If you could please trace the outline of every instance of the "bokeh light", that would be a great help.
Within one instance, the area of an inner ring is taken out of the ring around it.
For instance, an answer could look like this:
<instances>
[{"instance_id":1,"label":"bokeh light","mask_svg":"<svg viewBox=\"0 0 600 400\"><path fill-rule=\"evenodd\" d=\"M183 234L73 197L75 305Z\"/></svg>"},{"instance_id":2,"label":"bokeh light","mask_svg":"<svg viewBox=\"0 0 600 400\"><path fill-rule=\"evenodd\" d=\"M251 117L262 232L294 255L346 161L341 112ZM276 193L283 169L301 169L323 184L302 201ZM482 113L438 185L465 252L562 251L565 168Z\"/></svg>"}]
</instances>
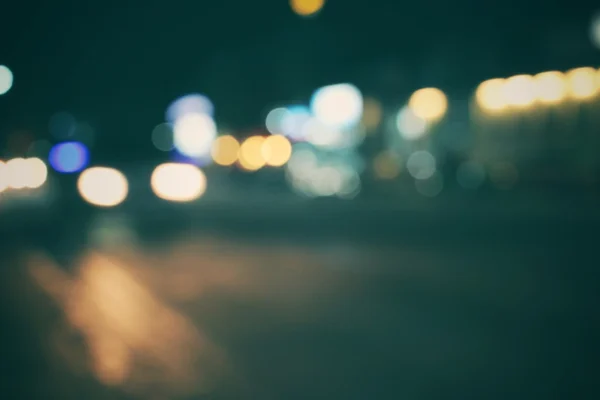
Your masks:
<instances>
[{"instance_id":1,"label":"bokeh light","mask_svg":"<svg viewBox=\"0 0 600 400\"><path fill-rule=\"evenodd\" d=\"M337 127L326 125L316 118L312 118L303 125L302 136L304 140L313 145L322 149L327 150L335 151L355 148L363 142L366 136L366 129L361 125L357 125L346 127Z\"/></svg>"},{"instance_id":2,"label":"bokeh light","mask_svg":"<svg viewBox=\"0 0 600 400\"><path fill-rule=\"evenodd\" d=\"M238 140L234 137L230 135L224 135L217 138L213 144L212 148L211 153L212 158L215 163L222 166L229 166L234 164L238 159L238 155L240 147Z\"/></svg>"},{"instance_id":3,"label":"bokeh light","mask_svg":"<svg viewBox=\"0 0 600 400\"><path fill-rule=\"evenodd\" d=\"M26 165L25 176L26 180L25 185L27 188L34 189L41 187L47 181L48 173L47 166L40 158L34 157L26 159Z\"/></svg>"},{"instance_id":4,"label":"bokeh light","mask_svg":"<svg viewBox=\"0 0 600 400\"><path fill-rule=\"evenodd\" d=\"M8 188L15 189L35 189L40 187L46 182L48 174L46 164L40 159L35 157L26 159L18 157L1 164L0 171L0 193Z\"/></svg>"},{"instance_id":5,"label":"bokeh light","mask_svg":"<svg viewBox=\"0 0 600 400\"><path fill-rule=\"evenodd\" d=\"M325 4L325 0L290 0L290 5L293 11L297 14L301 16L309 16L313 15L321 10Z\"/></svg>"},{"instance_id":6,"label":"bokeh light","mask_svg":"<svg viewBox=\"0 0 600 400\"><path fill-rule=\"evenodd\" d=\"M586 100L595 96L600 89L596 76L596 69L589 67L583 67L570 70L566 74L569 96L577 100Z\"/></svg>"},{"instance_id":7,"label":"bokeh light","mask_svg":"<svg viewBox=\"0 0 600 400\"><path fill-rule=\"evenodd\" d=\"M261 136L251 136L244 141L240 146L238 164L244 169L250 171L254 171L263 167L266 162L263 156L262 148L265 138Z\"/></svg>"},{"instance_id":8,"label":"bokeh light","mask_svg":"<svg viewBox=\"0 0 600 400\"><path fill-rule=\"evenodd\" d=\"M533 104L536 100L535 91L535 87L533 79L530 75L516 75L505 80L503 87L503 95L504 99L508 105L516 107L527 107Z\"/></svg>"},{"instance_id":9,"label":"bokeh light","mask_svg":"<svg viewBox=\"0 0 600 400\"><path fill-rule=\"evenodd\" d=\"M362 123L368 131L372 131L378 128L380 124L382 117L383 113L381 103L377 100L373 98L367 98L364 102L363 108Z\"/></svg>"},{"instance_id":10,"label":"bokeh light","mask_svg":"<svg viewBox=\"0 0 600 400\"><path fill-rule=\"evenodd\" d=\"M503 79L498 78L494 79L488 80L479 85L475 93L477 104L482 110L493 113L502 111L506 109L507 103L504 94L504 88L505 80Z\"/></svg>"},{"instance_id":11,"label":"bokeh light","mask_svg":"<svg viewBox=\"0 0 600 400\"><path fill-rule=\"evenodd\" d=\"M363 98L360 90L353 85L349 84L337 84L324 87L319 89L313 94L310 105L313 115L323 123L330 126L339 127L345 127L354 125L361 121L363 110Z\"/></svg>"},{"instance_id":12,"label":"bokeh light","mask_svg":"<svg viewBox=\"0 0 600 400\"><path fill-rule=\"evenodd\" d=\"M128 194L128 182L126 177L119 171L113 168L101 167L92 167L82 172L78 179L77 186L80 196L87 202L93 205L101 207L113 207L122 203L126 198Z\"/></svg>"},{"instance_id":13,"label":"bokeh light","mask_svg":"<svg viewBox=\"0 0 600 400\"><path fill-rule=\"evenodd\" d=\"M214 115L214 106L208 97L201 94L190 94L181 97L172 102L167 109L166 114L166 121L173 124L178 120L190 114L201 114L206 115L212 118Z\"/></svg>"},{"instance_id":14,"label":"bokeh light","mask_svg":"<svg viewBox=\"0 0 600 400\"><path fill-rule=\"evenodd\" d=\"M12 71L6 66L4 65L0 65L0 95L2 95L6 93L12 88L14 79Z\"/></svg>"},{"instance_id":15,"label":"bokeh light","mask_svg":"<svg viewBox=\"0 0 600 400\"><path fill-rule=\"evenodd\" d=\"M267 115L265 121L266 130L272 134L279 134L283 133L283 121L288 111L286 108L280 107L271 110Z\"/></svg>"},{"instance_id":16,"label":"bokeh light","mask_svg":"<svg viewBox=\"0 0 600 400\"><path fill-rule=\"evenodd\" d=\"M295 145L293 148L292 155L287 165L287 169L291 172L294 177L299 177L304 175L308 171L315 169L318 163L318 158L314 150L307 146L303 146Z\"/></svg>"},{"instance_id":17,"label":"bokeh light","mask_svg":"<svg viewBox=\"0 0 600 400\"><path fill-rule=\"evenodd\" d=\"M282 134L295 141L301 141L305 139L304 134L304 125L312 119L311 113L308 107L300 105L288 107L282 117L280 131L270 132L276 134Z\"/></svg>"},{"instance_id":18,"label":"bokeh light","mask_svg":"<svg viewBox=\"0 0 600 400\"><path fill-rule=\"evenodd\" d=\"M436 171L436 161L434 156L427 151L421 150L413 153L408 158L406 167L411 176L419 180L425 179L429 179Z\"/></svg>"},{"instance_id":19,"label":"bokeh light","mask_svg":"<svg viewBox=\"0 0 600 400\"><path fill-rule=\"evenodd\" d=\"M206 189L206 178L203 172L197 167L193 165L187 164L168 163L157 166L153 172L151 178L151 187L156 196L162 199L175 202L187 202L195 200L202 196Z\"/></svg>"},{"instance_id":20,"label":"bokeh light","mask_svg":"<svg viewBox=\"0 0 600 400\"><path fill-rule=\"evenodd\" d=\"M166 152L170 151L174 149L174 142L173 125L169 123L163 123L156 126L153 130L151 135L151 139L154 146L158 150Z\"/></svg>"},{"instance_id":21,"label":"bokeh light","mask_svg":"<svg viewBox=\"0 0 600 400\"><path fill-rule=\"evenodd\" d=\"M352 156L352 152L333 157L331 152L323 152L308 144L302 143L293 145L292 156L286 166L286 178L288 183L294 191L301 195L309 198L335 196L345 199L351 199L357 196L361 189L361 183L360 176Z\"/></svg>"},{"instance_id":22,"label":"bokeh light","mask_svg":"<svg viewBox=\"0 0 600 400\"><path fill-rule=\"evenodd\" d=\"M538 101L547 104L555 104L564 100L567 95L567 86L564 74L557 71L549 71L534 75L533 82L535 95Z\"/></svg>"},{"instance_id":23,"label":"bokeh light","mask_svg":"<svg viewBox=\"0 0 600 400\"><path fill-rule=\"evenodd\" d=\"M288 139L281 135L274 135L266 138L263 143L261 150L263 158L267 166L279 167L285 165L291 157L292 151L292 146Z\"/></svg>"},{"instance_id":24,"label":"bokeh light","mask_svg":"<svg viewBox=\"0 0 600 400\"><path fill-rule=\"evenodd\" d=\"M415 115L426 120L437 120L443 117L447 111L448 105L447 97L441 89L433 88L425 88L418 90L412 94L409 100L408 105Z\"/></svg>"},{"instance_id":25,"label":"bokeh light","mask_svg":"<svg viewBox=\"0 0 600 400\"><path fill-rule=\"evenodd\" d=\"M174 126L174 144L177 150L182 154L189 157L202 157L210 154L213 142L217 135L217 130L214 122L211 117L205 114L193 114L187 114L177 120Z\"/></svg>"},{"instance_id":26,"label":"bokeh light","mask_svg":"<svg viewBox=\"0 0 600 400\"><path fill-rule=\"evenodd\" d=\"M85 168L89 161L89 154L86 146L78 142L66 142L55 145L51 150L48 157L50 164L57 172L66 173L71 173L80 171Z\"/></svg>"},{"instance_id":27,"label":"bokeh light","mask_svg":"<svg viewBox=\"0 0 600 400\"><path fill-rule=\"evenodd\" d=\"M9 186L10 183L9 178L8 172L8 168L4 162L0 160L0 193L4 192Z\"/></svg>"},{"instance_id":28,"label":"bokeh light","mask_svg":"<svg viewBox=\"0 0 600 400\"><path fill-rule=\"evenodd\" d=\"M397 177L400 173L402 167L400 158L396 154L386 151L381 153L376 156L373 162L373 171L376 178L381 179L393 179Z\"/></svg>"},{"instance_id":29,"label":"bokeh light","mask_svg":"<svg viewBox=\"0 0 600 400\"><path fill-rule=\"evenodd\" d=\"M590 38L593 45L598 49L600 49L600 12L597 12L594 16L593 14L592 20L590 26Z\"/></svg>"},{"instance_id":30,"label":"bokeh light","mask_svg":"<svg viewBox=\"0 0 600 400\"><path fill-rule=\"evenodd\" d=\"M405 105L398 113L396 119L396 126L401 136L408 140L416 140L426 136L428 125L426 120L416 115L411 108Z\"/></svg>"},{"instance_id":31,"label":"bokeh light","mask_svg":"<svg viewBox=\"0 0 600 400\"><path fill-rule=\"evenodd\" d=\"M27 187L28 179L27 163L26 159L19 157L7 160L6 165L8 180L8 187L12 189L22 189Z\"/></svg>"}]
</instances>

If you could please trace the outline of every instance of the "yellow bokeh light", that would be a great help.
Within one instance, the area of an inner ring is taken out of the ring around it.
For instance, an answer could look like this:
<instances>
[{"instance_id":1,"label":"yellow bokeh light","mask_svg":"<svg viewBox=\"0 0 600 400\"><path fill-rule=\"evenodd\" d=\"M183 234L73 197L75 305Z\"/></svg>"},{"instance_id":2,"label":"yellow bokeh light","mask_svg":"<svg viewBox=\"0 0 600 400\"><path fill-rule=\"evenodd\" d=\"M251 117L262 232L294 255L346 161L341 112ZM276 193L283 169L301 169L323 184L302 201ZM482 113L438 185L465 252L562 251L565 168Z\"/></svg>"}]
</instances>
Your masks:
<instances>
[{"instance_id":1,"label":"yellow bokeh light","mask_svg":"<svg viewBox=\"0 0 600 400\"><path fill-rule=\"evenodd\" d=\"M42 186L47 181L48 172L46 164L40 158L19 158L21 157L8 160L0 174L4 175L2 178L0 175L0 191L2 191L8 187L14 189L22 189L26 188L31 189L36 189Z\"/></svg>"},{"instance_id":2,"label":"yellow bokeh light","mask_svg":"<svg viewBox=\"0 0 600 400\"><path fill-rule=\"evenodd\" d=\"M527 107L533 104L536 100L534 83L533 78L529 75L517 75L507 79L504 83L503 88L503 95L505 100L510 106L521 107Z\"/></svg>"},{"instance_id":3,"label":"yellow bokeh light","mask_svg":"<svg viewBox=\"0 0 600 400\"><path fill-rule=\"evenodd\" d=\"M244 141L240 147L238 158L238 162L241 167L249 171L254 171L263 167L266 162L262 153L262 146L265 140L265 138L261 136L251 136Z\"/></svg>"},{"instance_id":4,"label":"yellow bokeh light","mask_svg":"<svg viewBox=\"0 0 600 400\"><path fill-rule=\"evenodd\" d=\"M7 175L8 187L12 189L22 189L27 187L27 183L28 179L27 174L27 162L24 158L18 157L7 161L6 166L7 171Z\"/></svg>"},{"instance_id":5,"label":"yellow bokeh light","mask_svg":"<svg viewBox=\"0 0 600 400\"><path fill-rule=\"evenodd\" d=\"M363 111L362 122L367 130L371 131L377 128L381 122L382 114L382 108L380 102L372 98L368 98L364 100Z\"/></svg>"},{"instance_id":6,"label":"yellow bokeh light","mask_svg":"<svg viewBox=\"0 0 600 400\"><path fill-rule=\"evenodd\" d=\"M409 100L408 104L413 113L419 117L426 120L437 120L444 116L448 107L448 101L446 95L440 90L436 88L424 88L413 93Z\"/></svg>"},{"instance_id":7,"label":"yellow bokeh light","mask_svg":"<svg viewBox=\"0 0 600 400\"><path fill-rule=\"evenodd\" d=\"M394 179L400 174L401 170L401 163L399 158L395 154L388 152L382 152L375 157L373 164L373 170L376 177L380 179Z\"/></svg>"},{"instance_id":8,"label":"yellow bokeh light","mask_svg":"<svg viewBox=\"0 0 600 400\"><path fill-rule=\"evenodd\" d=\"M225 135L217 138L214 143L211 151L211 155L215 163L222 166L228 166L232 165L237 161L240 145L237 139L230 135Z\"/></svg>"},{"instance_id":9,"label":"yellow bokeh light","mask_svg":"<svg viewBox=\"0 0 600 400\"><path fill-rule=\"evenodd\" d=\"M156 196L162 199L175 202L187 202L195 200L202 196L206 189L206 178L203 172L196 166L189 164L166 163L156 167L151 176L151 187Z\"/></svg>"},{"instance_id":10,"label":"yellow bokeh light","mask_svg":"<svg viewBox=\"0 0 600 400\"><path fill-rule=\"evenodd\" d=\"M567 84L563 73L556 71L548 71L550 72L545 72L535 75L533 80L534 84L534 90L537 100L546 104L555 104L564 100L567 94Z\"/></svg>"},{"instance_id":11,"label":"yellow bokeh light","mask_svg":"<svg viewBox=\"0 0 600 400\"><path fill-rule=\"evenodd\" d=\"M588 67L583 67L570 70L566 74L569 96L577 100L585 100L594 97L600 90L600 85L597 79L597 73L595 69Z\"/></svg>"},{"instance_id":12,"label":"yellow bokeh light","mask_svg":"<svg viewBox=\"0 0 600 400\"><path fill-rule=\"evenodd\" d=\"M321 10L325 4L325 0L290 0L290 5L293 11L297 14L303 16L309 16L314 14Z\"/></svg>"},{"instance_id":13,"label":"yellow bokeh light","mask_svg":"<svg viewBox=\"0 0 600 400\"><path fill-rule=\"evenodd\" d=\"M26 187L31 189L35 189L41 187L46 181L48 176L48 172L46 164L42 160L35 157L26 159L27 165L26 175L27 175Z\"/></svg>"},{"instance_id":14,"label":"yellow bokeh light","mask_svg":"<svg viewBox=\"0 0 600 400\"><path fill-rule=\"evenodd\" d=\"M77 186L79 193L84 200L93 205L101 207L111 207L116 206L124 201L128 194L128 182L126 178L122 173L115 169L102 167L93 167L82 172L78 179Z\"/></svg>"},{"instance_id":15,"label":"yellow bokeh light","mask_svg":"<svg viewBox=\"0 0 600 400\"><path fill-rule=\"evenodd\" d=\"M262 145L261 152L266 165L277 167L282 166L288 162L292 153L292 146L288 139L281 135L273 135L265 139Z\"/></svg>"},{"instance_id":16,"label":"yellow bokeh light","mask_svg":"<svg viewBox=\"0 0 600 400\"><path fill-rule=\"evenodd\" d=\"M490 112L497 112L502 111L507 108L507 103L503 91L505 80L500 78L488 80L480 84L476 91L475 95L478 106L485 111Z\"/></svg>"}]
</instances>

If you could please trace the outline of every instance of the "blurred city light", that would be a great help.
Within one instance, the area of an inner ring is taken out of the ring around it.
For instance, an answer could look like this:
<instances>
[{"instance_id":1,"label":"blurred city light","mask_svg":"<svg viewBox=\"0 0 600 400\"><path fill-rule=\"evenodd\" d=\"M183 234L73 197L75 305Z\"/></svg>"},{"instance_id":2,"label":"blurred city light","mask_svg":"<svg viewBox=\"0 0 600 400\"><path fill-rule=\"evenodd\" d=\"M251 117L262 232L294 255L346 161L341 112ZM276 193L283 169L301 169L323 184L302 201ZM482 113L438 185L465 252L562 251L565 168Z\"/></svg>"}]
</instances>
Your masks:
<instances>
[{"instance_id":1,"label":"blurred city light","mask_svg":"<svg viewBox=\"0 0 600 400\"><path fill-rule=\"evenodd\" d=\"M263 143L261 149L262 156L267 166L278 167L285 165L291 157L292 152L292 148L291 144L287 138L281 135L274 135L266 138Z\"/></svg>"},{"instance_id":2,"label":"blurred city light","mask_svg":"<svg viewBox=\"0 0 600 400\"><path fill-rule=\"evenodd\" d=\"M55 138L62 141L69 139L72 140L77 128L77 122L74 116L67 112L58 112L51 117L48 124L48 128L51 135Z\"/></svg>"},{"instance_id":3,"label":"blurred city light","mask_svg":"<svg viewBox=\"0 0 600 400\"><path fill-rule=\"evenodd\" d=\"M266 129L272 134L279 134L283 133L283 121L288 111L286 108L280 107L272 110L267 114L265 122Z\"/></svg>"},{"instance_id":4,"label":"blurred city light","mask_svg":"<svg viewBox=\"0 0 600 400\"><path fill-rule=\"evenodd\" d=\"M401 136L408 140L416 140L421 138L426 135L428 126L427 121L423 118L416 115L412 109L405 105L398 113L396 119L396 126Z\"/></svg>"},{"instance_id":5,"label":"blurred city light","mask_svg":"<svg viewBox=\"0 0 600 400\"><path fill-rule=\"evenodd\" d=\"M161 151L167 152L174 149L174 142L173 125L169 123L163 123L158 125L153 129L151 137L152 142L155 148Z\"/></svg>"},{"instance_id":6,"label":"blurred city light","mask_svg":"<svg viewBox=\"0 0 600 400\"><path fill-rule=\"evenodd\" d=\"M519 107L527 107L533 104L536 100L535 93L535 88L533 78L529 75L517 75L504 80L503 93L504 101L510 106Z\"/></svg>"},{"instance_id":7,"label":"blurred city light","mask_svg":"<svg viewBox=\"0 0 600 400\"><path fill-rule=\"evenodd\" d=\"M361 125L357 125L345 127L337 127L326 125L316 118L312 118L303 125L302 135L307 142L312 144L317 147L328 150L334 151L354 148L359 145L364 141L366 134L365 128Z\"/></svg>"},{"instance_id":8,"label":"blurred city light","mask_svg":"<svg viewBox=\"0 0 600 400\"><path fill-rule=\"evenodd\" d=\"M8 174L8 168L4 162L0 160L0 193L4 192L9 186L10 182Z\"/></svg>"},{"instance_id":9,"label":"blurred city light","mask_svg":"<svg viewBox=\"0 0 600 400\"><path fill-rule=\"evenodd\" d=\"M176 121L174 127L174 144L176 149L182 154L189 157L197 158L209 155L214 141L217 135L216 125L210 116L206 114L191 113L183 116Z\"/></svg>"},{"instance_id":10,"label":"blurred city light","mask_svg":"<svg viewBox=\"0 0 600 400\"><path fill-rule=\"evenodd\" d=\"M536 98L541 102L547 104L555 104L564 100L567 95L567 84L563 73L556 71L548 71L550 72L545 72L535 75L533 79L533 87Z\"/></svg>"},{"instance_id":11,"label":"blurred city light","mask_svg":"<svg viewBox=\"0 0 600 400\"><path fill-rule=\"evenodd\" d=\"M331 153L318 151L309 144L296 144L293 148L292 156L286 166L286 177L289 184L295 192L308 197L322 197L337 196L344 199L354 198L360 192L361 186L360 176L351 158L345 155L331 158Z\"/></svg>"},{"instance_id":12,"label":"blurred city light","mask_svg":"<svg viewBox=\"0 0 600 400\"><path fill-rule=\"evenodd\" d=\"M293 148L292 155L287 165L287 169L291 172L294 177L298 177L304 175L306 171L310 171L317 167L318 162L318 158L314 150L307 146L303 146L295 145Z\"/></svg>"},{"instance_id":13,"label":"blurred city light","mask_svg":"<svg viewBox=\"0 0 600 400\"><path fill-rule=\"evenodd\" d=\"M323 123L330 126L339 127L348 127L356 124L361 121L363 110L363 98L360 90L353 85L349 84L337 84L324 87L317 90L313 95L310 104L313 115Z\"/></svg>"},{"instance_id":14,"label":"blurred city light","mask_svg":"<svg viewBox=\"0 0 600 400\"><path fill-rule=\"evenodd\" d=\"M84 144L77 142L65 142L53 146L50 151L48 157L50 165L58 172L65 173L72 173L80 171L87 166L89 159L89 152Z\"/></svg>"},{"instance_id":15,"label":"blurred city light","mask_svg":"<svg viewBox=\"0 0 600 400\"><path fill-rule=\"evenodd\" d=\"M93 205L101 207L112 207L121 204L126 198L128 194L128 182L126 177L119 171L113 168L101 167L92 167L82 172L78 179L77 186L79 193L84 200Z\"/></svg>"},{"instance_id":16,"label":"blurred city light","mask_svg":"<svg viewBox=\"0 0 600 400\"><path fill-rule=\"evenodd\" d=\"M154 170L151 177L151 186L153 191L159 198L170 201L177 202L188 202L197 199L203 195L206 189L206 178L203 172L196 166L189 164L168 163L157 166Z\"/></svg>"},{"instance_id":17,"label":"blurred city light","mask_svg":"<svg viewBox=\"0 0 600 400\"><path fill-rule=\"evenodd\" d=\"M6 164L8 179L8 187L12 189L22 189L27 187L28 178L27 169L27 162L24 158L18 157L7 161Z\"/></svg>"},{"instance_id":18,"label":"blurred city light","mask_svg":"<svg viewBox=\"0 0 600 400\"><path fill-rule=\"evenodd\" d=\"M597 12L592 18L592 20L590 26L590 38L593 45L598 49L600 49L600 12Z\"/></svg>"},{"instance_id":19,"label":"blurred city light","mask_svg":"<svg viewBox=\"0 0 600 400\"><path fill-rule=\"evenodd\" d=\"M48 176L48 172L46 164L42 160L35 157L26 159L26 187L31 189L35 189L41 187L46 181Z\"/></svg>"},{"instance_id":20,"label":"blurred city light","mask_svg":"<svg viewBox=\"0 0 600 400\"><path fill-rule=\"evenodd\" d=\"M191 114L202 114L207 115L212 118L214 115L214 106L208 97L200 94L190 94L181 97L172 102L167 109L166 114L166 121L172 124L175 124L177 120Z\"/></svg>"},{"instance_id":21,"label":"blurred city light","mask_svg":"<svg viewBox=\"0 0 600 400\"><path fill-rule=\"evenodd\" d=\"M434 156L427 151L421 150L413 153L408 158L406 167L411 176L418 180L429 179L436 171L436 161Z\"/></svg>"},{"instance_id":22,"label":"blurred city light","mask_svg":"<svg viewBox=\"0 0 600 400\"><path fill-rule=\"evenodd\" d=\"M318 147L329 148L342 147L344 136L342 129L324 124L319 119L312 117L304 125L302 129L302 137L308 142Z\"/></svg>"},{"instance_id":23,"label":"blurred city light","mask_svg":"<svg viewBox=\"0 0 600 400\"><path fill-rule=\"evenodd\" d=\"M423 88L413 93L410 98L408 104L409 107L415 115L423 119L433 121L438 120L444 116L447 111L448 105L448 101L446 96L440 89L434 88Z\"/></svg>"},{"instance_id":24,"label":"blurred city light","mask_svg":"<svg viewBox=\"0 0 600 400\"><path fill-rule=\"evenodd\" d=\"M238 164L244 169L250 171L254 171L263 167L266 162L263 156L262 146L265 141L265 138L261 136L251 136L244 141L240 146Z\"/></svg>"},{"instance_id":25,"label":"blurred city light","mask_svg":"<svg viewBox=\"0 0 600 400\"><path fill-rule=\"evenodd\" d=\"M309 16L313 15L321 10L325 4L325 0L290 0L290 5L293 11L297 14L301 16Z\"/></svg>"},{"instance_id":26,"label":"blurred city light","mask_svg":"<svg viewBox=\"0 0 600 400\"><path fill-rule=\"evenodd\" d=\"M238 140L234 137L230 135L225 135L217 138L213 144L212 148L211 153L212 158L215 163L222 166L229 166L234 164L238 160L238 156L240 147Z\"/></svg>"},{"instance_id":27,"label":"blurred city light","mask_svg":"<svg viewBox=\"0 0 600 400\"><path fill-rule=\"evenodd\" d=\"M376 178L381 179L393 179L397 177L400 173L402 167L400 158L392 152L388 151L384 151L376 156L373 162L373 170Z\"/></svg>"},{"instance_id":28,"label":"blurred city light","mask_svg":"<svg viewBox=\"0 0 600 400\"><path fill-rule=\"evenodd\" d=\"M503 79L498 78L494 79L488 80L479 85L475 93L477 104L482 110L493 113L505 110L507 106L507 103L504 96L504 86L505 80Z\"/></svg>"},{"instance_id":29,"label":"blurred city light","mask_svg":"<svg viewBox=\"0 0 600 400\"><path fill-rule=\"evenodd\" d=\"M597 81L596 70L590 67L583 67L570 70L566 73L566 77L569 95L574 99L579 100L586 100L595 96L600 89L600 82Z\"/></svg>"},{"instance_id":30,"label":"blurred city light","mask_svg":"<svg viewBox=\"0 0 600 400\"><path fill-rule=\"evenodd\" d=\"M339 163L334 166L340 174L342 180L340 189L336 192L336 196L345 199L351 199L357 196L361 189L361 180L358 171L354 167L349 164L345 163Z\"/></svg>"},{"instance_id":31,"label":"blurred city light","mask_svg":"<svg viewBox=\"0 0 600 400\"><path fill-rule=\"evenodd\" d=\"M40 187L46 182L48 174L46 165L40 158L22 158L18 157L7 161L6 164L0 162L0 193L8 188L13 189L36 189Z\"/></svg>"},{"instance_id":32,"label":"blurred city light","mask_svg":"<svg viewBox=\"0 0 600 400\"><path fill-rule=\"evenodd\" d=\"M0 65L0 95L2 95L8 92L11 88L13 84L13 79L14 79L12 71L6 66L4 65Z\"/></svg>"},{"instance_id":33,"label":"blurred city light","mask_svg":"<svg viewBox=\"0 0 600 400\"><path fill-rule=\"evenodd\" d=\"M304 127L308 121L310 121L312 117L309 108L305 106L298 105L296 106L291 106L287 108L285 114L282 115L280 130L271 133L278 134L283 134L292 140L299 141L305 140L305 136Z\"/></svg>"},{"instance_id":34,"label":"blurred city light","mask_svg":"<svg viewBox=\"0 0 600 400\"><path fill-rule=\"evenodd\" d=\"M364 102L363 108L362 123L368 131L372 131L378 128L381 122L383 112L382 107L379 101L373 98L367 98Z\"/></svg>"}]
</instances>

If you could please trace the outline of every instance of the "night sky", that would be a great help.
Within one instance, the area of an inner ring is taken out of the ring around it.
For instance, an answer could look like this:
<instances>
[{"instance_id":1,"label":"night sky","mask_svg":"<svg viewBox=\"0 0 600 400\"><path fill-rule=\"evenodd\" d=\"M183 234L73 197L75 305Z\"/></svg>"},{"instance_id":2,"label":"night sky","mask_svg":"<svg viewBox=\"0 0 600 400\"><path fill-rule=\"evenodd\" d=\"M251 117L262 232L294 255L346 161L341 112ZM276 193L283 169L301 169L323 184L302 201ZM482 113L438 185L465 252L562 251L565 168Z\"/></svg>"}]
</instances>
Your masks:
<instances>
[{"instance_id":1,"label":"night sky","mask_svg":"<svg viewBox=\"0 0 600 400\"><path fill-rule=\"evenodd\" d=\"M140 3L107 1L97 2L55 1L4 5L0 27L0 63L9 66L16 77L12 90L0 99L0 139L5 153L6 139L16 132L28 132L35 138L48 138L48 120L54 113L66 110L96 129L96 156L107 161L147 160L161 157L149 140L151 129L163 120L165 107L178 96L192 92L206 93L215 103L217 123L243 137L260 128L270 107L284 104L306 102L315 88L325 84L348 81L393 107L405 101L410 92L424 86L440 86L451 98L466 99L478 83L491 77L600 64L600 51L594 49L587 34L594 7L590 1L509 1L493 3L471 1L410 3L385 0L357 1L329 1L317 16L304 19L292 13L287 1L225 1L218 2L198 1Z\"/></svg>"}]
</instances>

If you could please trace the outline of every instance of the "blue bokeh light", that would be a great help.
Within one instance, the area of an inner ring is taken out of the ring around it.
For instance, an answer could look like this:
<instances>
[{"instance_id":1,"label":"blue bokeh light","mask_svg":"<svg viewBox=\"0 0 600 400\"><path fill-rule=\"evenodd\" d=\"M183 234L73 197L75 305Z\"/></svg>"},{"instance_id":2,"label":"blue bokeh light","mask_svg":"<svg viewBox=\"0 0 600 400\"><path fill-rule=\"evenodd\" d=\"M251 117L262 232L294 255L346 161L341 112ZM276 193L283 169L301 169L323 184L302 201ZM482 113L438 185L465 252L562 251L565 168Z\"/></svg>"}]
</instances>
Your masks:
<instances>
[{"instance_id":1,"label":"blue bokeh light","mask_svg":"<svg viewBox=\"0 0 600 400\"><path fill-rule=\"evenodd\" d=\"M50 150L49 157L49 162L53 169L54 169L58 172L65 173L72 173L80 171L88 164L89 158L89 152L84 144L77 142L65 142L56 145Z\"/></svg>"}]
</instances>

